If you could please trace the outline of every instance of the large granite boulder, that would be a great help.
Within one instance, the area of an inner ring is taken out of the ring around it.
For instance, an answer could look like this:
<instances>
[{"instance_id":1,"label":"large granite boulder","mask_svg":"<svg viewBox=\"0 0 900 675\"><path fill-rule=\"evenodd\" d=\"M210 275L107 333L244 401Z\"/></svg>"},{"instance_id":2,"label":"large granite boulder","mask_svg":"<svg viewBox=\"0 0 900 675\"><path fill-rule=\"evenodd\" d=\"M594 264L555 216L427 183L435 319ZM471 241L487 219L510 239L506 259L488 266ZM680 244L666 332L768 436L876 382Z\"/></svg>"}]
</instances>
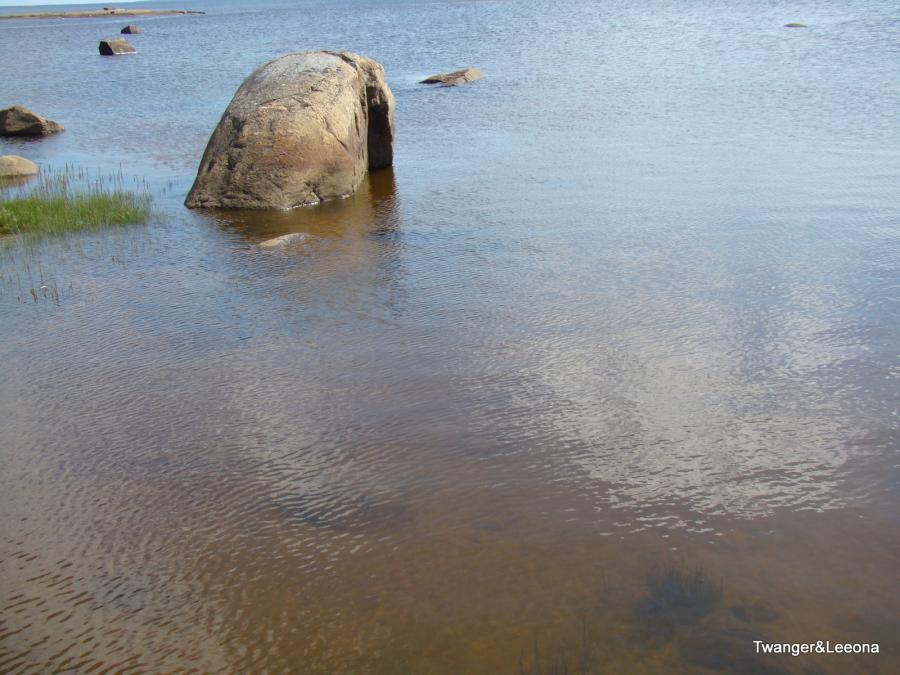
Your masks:
<instances>
[{"instance_id":1,"label":"large granite boulder","mask_svg":"<svg viewBox=\"0 0 900 675\"><path fill-rule=\"evenodd\" d=\"M60 124L45 118L19 105L0 110L0 136L42 136L63 131L64 127Z\"/></svg>"},{"instance_id":2,"label":"large granite boulder","mask_svg":"<svg viewBox=\"0 0 900 675\"><path fill-rule=\"evenodd\" d=\"M433 75L421 81L422 84L429 84L445 86L454 86L467 83L476 80L483 79L483 73L477 68L468 67L454 72Z\"/></svg>"},{"instance_id":3,"label":"large granite boulder","mask_svg":"<svg viewBox=\"0 0 900 675\"><path fill-rule=\"evenodd\" d=\"M142 33L142 29L138 25L134 24L129 24L122 28L120 32L122 34L137 34Z\"/></svg>"},{"instance_id":4,"label":"large granite boulder","mask_svg":"<svg viewBox=\"0 0 900 675\"><path fill-rule=\"evenodd\" d=\"M100 41L98 49L100 54L106 56L118 55L134 53L137 51L133 45L123 38L115 38L117 39L112 39Z\"/></svg>"},{"instance_id":5,"label":"large granite boulder","mask_svg":"<svg viewBox=\"0 0 900 675\"><path fill-rule=\"evenodd\" d=\"M193 186L185 202L188 207L287 209L351 195L357 190L368 170L391 166L393 161L394 117L394 97L384 79L383 67L373 60L348 52L319 51L288 54L263 65L247 78L236 93L208 142Z\"/></svg>"},{"instance_id":6,"label":"large granite boulder","mask_svg":"<svg viewBox=\"0 0 900 675\"><path fill-rule=\"evenodd\" d=\"M15 155L4 155L0 157L0 178L18 178L36 175L39 171L38 166L33 162L25 158Z\"/></svg>"}]
</instances>

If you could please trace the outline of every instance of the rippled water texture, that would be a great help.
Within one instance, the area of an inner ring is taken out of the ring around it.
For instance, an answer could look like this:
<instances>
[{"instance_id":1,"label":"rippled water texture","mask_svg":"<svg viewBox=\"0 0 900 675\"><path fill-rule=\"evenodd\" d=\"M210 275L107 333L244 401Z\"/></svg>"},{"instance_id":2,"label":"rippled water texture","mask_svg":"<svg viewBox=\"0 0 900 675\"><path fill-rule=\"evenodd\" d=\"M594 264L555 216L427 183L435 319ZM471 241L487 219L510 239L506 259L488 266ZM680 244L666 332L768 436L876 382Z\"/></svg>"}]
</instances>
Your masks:
<instances>
[{"instance_id":1,"label":"rippled water texture","mask_svg":"<svg viewBox=\"0 0 900 675\"><path fill-rule=\"evenodd\" d=\"M0 107L20 102L66 125L67 132L38 142L3 141L0 148L58 169L67 164L149 181L160 215L152 224L0 249L0 673L184 671L342 673L900 673L900 550L898 436L900 324L900 11L896 2L312 2L268 3L201 0L176 6L207 10L206 16L143 18L135 56L100 58L95 46L130 20L0 22ZM384 62L398 105L396 167L376 174L349 200L289 213L194 213L181 206L208 136L243 77L274 55L311 48L351 49ZM761 656L755 640L879 642L879 655ZM483 69L486 79L457 89L418 86L424 76L469 65ZM275 251L258 248L260 240L294 231L309 235Z\"/></svg>"}]
</instances>

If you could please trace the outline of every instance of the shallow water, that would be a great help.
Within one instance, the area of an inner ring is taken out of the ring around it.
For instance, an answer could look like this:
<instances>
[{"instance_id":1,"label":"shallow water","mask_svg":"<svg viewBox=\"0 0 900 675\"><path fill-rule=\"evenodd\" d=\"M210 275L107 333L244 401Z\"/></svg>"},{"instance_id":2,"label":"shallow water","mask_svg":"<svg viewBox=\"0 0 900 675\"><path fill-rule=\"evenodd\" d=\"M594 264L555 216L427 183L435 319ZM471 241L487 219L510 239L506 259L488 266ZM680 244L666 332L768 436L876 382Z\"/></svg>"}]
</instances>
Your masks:
<instances>
[{"instance_id":1,"label":"shallow water","mask_svg":"<svg viewBox=\"0 0 900 675\"><path fill-rule=\"evenodd\" d=\"M38 142L1 141L0 149L58 168L69 164L149 180L162 215L149 225L0 250L0 672L151 671L429 673L658 672L891 673L900 670L900 524L897 520L900 298L900 54L896 3L574 2L274 2L254 4L202 1L174 6L207 10L205 17L143 17L135 57L100 58L95 44L131 20L0 22L0 62L5 64L0 107L20 102L66 125L67 132ZM347 200L284 214L189 212L181 206L207 138L242 78L274 55L310 48L348 48L383 61L398 104L396 162ZM752 640L880 643L879 655L758 656ZM487 79L461 88L433 89L415 84L426 74L477 65ZM310 235L298 244L267 252L258 242L291 231Z\"/></svg>"}]
</instances>

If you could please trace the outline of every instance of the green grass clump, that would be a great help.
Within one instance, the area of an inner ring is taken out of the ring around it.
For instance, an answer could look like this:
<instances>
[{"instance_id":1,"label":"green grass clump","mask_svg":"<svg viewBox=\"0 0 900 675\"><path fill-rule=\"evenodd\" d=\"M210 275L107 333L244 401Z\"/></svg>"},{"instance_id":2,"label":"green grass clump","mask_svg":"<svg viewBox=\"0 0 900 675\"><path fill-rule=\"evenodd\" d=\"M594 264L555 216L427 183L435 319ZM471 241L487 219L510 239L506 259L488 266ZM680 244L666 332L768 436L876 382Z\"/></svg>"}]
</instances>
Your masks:
<instances>
[{"instance_id":1,"label":"green grass clump","mask_svg":"<svg viewBox=\"0 0 900 675\"><path fill-rule=\"evenodd\" d=\"M7 197L0 196L0 235L20 234L25 235L46 236L140 223L148 220L152 216L151 198L146 188L136 190L126 189L121 173L90 180L86 172L68 167L64 171L57 173L42 173L36 185L31 188L21 188Z\"/></svg>"}]
</instances>

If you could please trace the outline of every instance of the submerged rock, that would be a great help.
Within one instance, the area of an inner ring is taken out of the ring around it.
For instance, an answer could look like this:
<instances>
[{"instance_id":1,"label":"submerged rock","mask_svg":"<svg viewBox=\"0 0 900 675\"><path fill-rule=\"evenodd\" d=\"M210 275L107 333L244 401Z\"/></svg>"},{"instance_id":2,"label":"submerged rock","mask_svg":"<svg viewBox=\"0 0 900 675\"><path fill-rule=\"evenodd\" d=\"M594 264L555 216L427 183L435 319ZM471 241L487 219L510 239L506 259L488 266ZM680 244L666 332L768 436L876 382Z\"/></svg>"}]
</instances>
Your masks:
<instances>
[{"instance_id":1,"label":"submerged rock","mask_svg":"<svg viewBox=\"0 0 900 675\"><path fill-rule=\"evenodd\" d=\"M63 131L64 127L60 124L45 118L19 105L16 105L0 111L0 135L7 136L42 136Z\"/></svg>"},{"instance_id":2,"label":"submerged rock","mask_svg":"<svg viewBox=\"0 0 900 675\"><path fill-rule=\"evenodd\" d=\"M791 28L804 28L808 27L806 25L801 23L792 22L784 25L784 27Z\"/></svg>"},{"instance_id":3,"label":"submerged rock","mask_svg":"<svg viewBox=\"0 0 900 675\"><path fill-rule=\"evenodd\" d=\"M483 79L483 74L476 68L470 67L449 73L433 75L421 81L422 84L436 84L444 86L453 86L467 83L476 80Z\"/></svg>"},{"instance_id":4,"label":"submerged rock","mask_svg":"<svg viewBox=\"0 0 900 675\"><path fill-rule=\"evenodd\" d=\"M266 240L260 243L259 242L259 247L268 249L281 247L293 243L298 243L306 240L307 235L303 233L292 233Z\"/></svg>"},{"instance_id":5,"label":"submerged rock","mask_svg":"<svg viewBox=\"0 0 900 675\"><path fill-rule=\"evenodd\" d=\"M5 155L0 157L0 178L17 178L36 175L39 171L38 166L33 162L25 158L14 155Z\"/></svg>"},{"instance_id":6,"label":"submerged rock","mask_svg":"<svg viewBox=\"0 0 900 675\"><path fill-rule=\"evenodd\" d=\"M203 207L289 209L349 195L356 191L368 170L388 167L393 163L394 97L384 79L383 67L373 60L348 52L319 51L288 54L269 62L250 75L239 88L209 140L194 183L184 203L190 208Z\"/></svg>"},{"instance_id":7,"label":"submerged rock","mask_svg":"<svg viewBox=\"0 0 900 675\"><path fill-rule=\"evenodd\" d=\"M130 24L121 29L121 34L137 34L142 33L142 29L138 25L134 24Z\"/></svg>"},{"instance_id":8,"label":"submerged rock","mask_svg":"<svg viewBox=\"0 0 900 675\"><path fill-rule=\"evenodd\" d=\"M127 54L137 52L136 48L126 40L121 38L105 40L99 42L99 53L105 56Z\"/></svg>"}]
</instances>

